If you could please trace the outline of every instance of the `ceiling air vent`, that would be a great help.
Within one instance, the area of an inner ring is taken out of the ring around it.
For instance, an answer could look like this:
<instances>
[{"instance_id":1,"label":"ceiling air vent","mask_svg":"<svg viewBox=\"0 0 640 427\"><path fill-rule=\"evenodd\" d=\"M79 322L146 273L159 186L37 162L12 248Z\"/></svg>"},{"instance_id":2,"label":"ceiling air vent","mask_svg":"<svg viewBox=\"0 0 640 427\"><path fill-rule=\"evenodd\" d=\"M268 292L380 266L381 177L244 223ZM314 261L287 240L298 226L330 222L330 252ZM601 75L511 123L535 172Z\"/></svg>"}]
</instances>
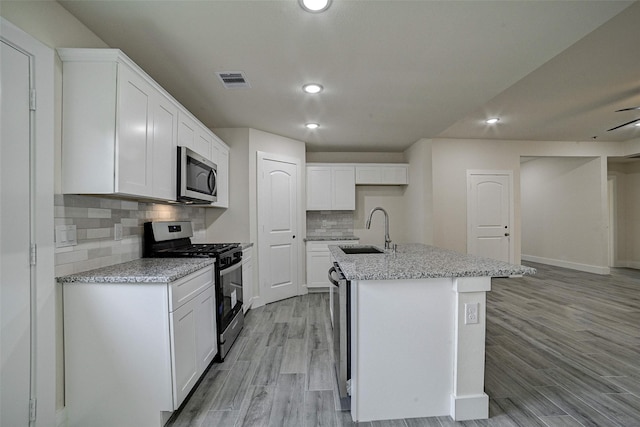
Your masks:
<instances>
[{"instance_id":1,"label":"ceiling air vent","mask_svg":"<svg viewBox=\"0 0 640 427\"><path fill-rule=\"evenodd\" d=\"M251 87L243 73L244 72L233 71L235 72L216 72L216 74L222 83L224 87L228 89L243 88L249 88Z\"/></svg>"}]
</instances>

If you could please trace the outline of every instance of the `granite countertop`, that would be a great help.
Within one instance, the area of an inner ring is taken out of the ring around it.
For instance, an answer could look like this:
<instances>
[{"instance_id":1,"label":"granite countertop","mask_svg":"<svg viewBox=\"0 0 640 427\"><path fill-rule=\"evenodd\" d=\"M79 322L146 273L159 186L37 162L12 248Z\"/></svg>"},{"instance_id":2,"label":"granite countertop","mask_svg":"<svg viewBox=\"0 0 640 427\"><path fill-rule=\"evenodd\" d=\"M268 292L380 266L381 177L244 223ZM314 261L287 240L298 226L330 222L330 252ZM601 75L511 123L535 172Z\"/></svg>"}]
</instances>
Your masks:
<instances>
[{"instance_id":1,"label":"granite countertop","mask_svg":"<svg viewBox=\"0 0 640 427\"><path fill-rule=\"evenodd\" d=\"M75 274L60 277L56 278L59 283L166 283L174 281L215 263L214 259L210 258L144 258L136 260Z\"/></svg>"},{"instance_id":2,"label":"granite countertop","mask_svg":"<svg viewBox=\"0 0 640 427\"><path fill-rule=\"evenodd\" d=\"M357 241L359 240L359 237L355 236L351 235L353 236L306 236L303 241L348 241L352 240Z\"/></svg>"},{"instance_id":3,"label":"granite countertop","mask_svg":"<svg viewBox=\"0 0 640 427\"><path fill-rule=\"evenodd\" d=\"M486 258L482 258L432 246L421 244L399 244L395 253L388 251L378 254L346 254L336 245L329 245L330 253L335 258L347 280L389 280L454 277L504 277L518 275L535 274L536 270L532 268L520 265L516 265ZM357 247L362 245L348 245Z\"/></svg>"}]
</instances>

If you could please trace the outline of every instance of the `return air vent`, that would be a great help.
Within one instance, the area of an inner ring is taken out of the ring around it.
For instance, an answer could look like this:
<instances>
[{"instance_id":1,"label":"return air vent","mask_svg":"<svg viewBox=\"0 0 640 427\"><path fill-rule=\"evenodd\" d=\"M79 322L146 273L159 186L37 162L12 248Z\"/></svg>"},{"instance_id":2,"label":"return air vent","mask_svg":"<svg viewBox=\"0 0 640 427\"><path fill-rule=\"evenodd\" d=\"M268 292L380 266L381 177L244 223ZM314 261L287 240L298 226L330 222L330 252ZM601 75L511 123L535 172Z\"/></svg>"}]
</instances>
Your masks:
<instances>
[{"instance_id":1,"label":"return air vent","mask_svg":"<svg viewBox=\"0 0 640 427\"><path fill-rule=\"evenodd\" d=\"M222 83L224 87L228 89L243 88L249 88L251 87L243 73L243 72L238 71L232 72L216 72L216 74Z\"/></svg>"}]
</instances>

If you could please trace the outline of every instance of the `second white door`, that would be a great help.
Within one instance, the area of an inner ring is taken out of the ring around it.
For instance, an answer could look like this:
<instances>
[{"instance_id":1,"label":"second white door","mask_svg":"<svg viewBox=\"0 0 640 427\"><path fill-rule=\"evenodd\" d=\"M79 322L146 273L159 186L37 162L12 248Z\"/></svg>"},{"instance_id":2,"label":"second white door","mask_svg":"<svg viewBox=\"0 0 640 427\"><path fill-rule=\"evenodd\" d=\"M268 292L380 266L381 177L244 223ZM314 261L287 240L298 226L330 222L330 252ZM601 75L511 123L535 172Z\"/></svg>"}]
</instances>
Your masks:
<instances>
[{"instance_id":1,"label":"second white door","mask_svg":"<svg viewBox=\"0 0 640 427\"><path fill-rule=\"evenodd\" d=\"M467 243L467 253L475 255L507 262L513 262L512 219L513 215L512 198L512 174L508 172L502 173L480 172L469 171L467 175L468 192L467 197L467 220L468 224Z\"/></svg>"},{"instance_id":2,"label":"second white door","mask_svg":"<svg viewBox=\"0 0 640 427\"><path fill-rule=\"evenodd\" d=\"M260 293L265 304L298 295L298 255L299 251L298 220L298 174L299 166L295 160L287 160L259 152L258 163L258 230Z\"/></svg>"}]
</instances>

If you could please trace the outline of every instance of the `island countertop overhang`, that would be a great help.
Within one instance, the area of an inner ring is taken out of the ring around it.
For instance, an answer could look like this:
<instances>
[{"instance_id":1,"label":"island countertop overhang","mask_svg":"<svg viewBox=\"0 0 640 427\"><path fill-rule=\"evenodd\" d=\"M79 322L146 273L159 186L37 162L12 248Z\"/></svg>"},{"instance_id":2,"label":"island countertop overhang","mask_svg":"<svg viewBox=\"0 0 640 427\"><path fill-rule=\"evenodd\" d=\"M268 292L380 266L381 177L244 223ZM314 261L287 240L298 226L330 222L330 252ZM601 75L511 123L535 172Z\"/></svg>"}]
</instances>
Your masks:
<instances>
[{"instance_id":1,"label":"island countertop overhang","mask_svg":"<svg viewBox=\"0 0 640 427\"><path fill-rule=\"evenodd\" d=\"M338 264L347 280L396 280L451 277L504 277L535 274L536 270L528 267L461 253L454 251L423 244L399 244L395 251L388 250L379 254L346 254L336 245L328 246L331 254ZM348 245L355 247L364 245Z\"/></svg>"}]
</instances>

